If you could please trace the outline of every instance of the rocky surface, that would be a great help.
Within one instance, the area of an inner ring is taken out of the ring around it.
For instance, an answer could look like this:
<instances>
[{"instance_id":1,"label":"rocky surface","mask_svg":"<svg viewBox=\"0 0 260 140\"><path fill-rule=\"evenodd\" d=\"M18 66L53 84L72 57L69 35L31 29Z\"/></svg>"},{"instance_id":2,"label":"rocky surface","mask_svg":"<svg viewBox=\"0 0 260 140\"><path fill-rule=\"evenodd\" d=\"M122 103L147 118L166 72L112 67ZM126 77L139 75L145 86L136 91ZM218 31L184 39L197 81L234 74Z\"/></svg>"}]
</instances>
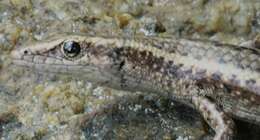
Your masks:
<instances>
[{"instance_id":1,"label":"rocky surface","mask_svg":"<svg viewBox=\"0 0 260 140\"><path fill-rule=\"evenodd\" d=\"M169 99L152 93L131 93L91 84L87 80L74 77L38 73L12 66L9 54L11 50L25 46L33 42L40 41L60 33L79 34L125 35L130 37L134 35L159 36L174 36L197 38L204 38L234 44L239 44L253 40L260 34L260 0L220 0L216 1L204 0L103 0L96 1L92 0L0 0L0 138L10 140L16 139L27 140L50 139L160 139L170 140L172 139L183 140L206 139L212 138L212 133L210 129L206 128L199 115L193 110ZM238 139L260 139L259 127L254 125L238 121Z\"/></svg>"}]
</instances>

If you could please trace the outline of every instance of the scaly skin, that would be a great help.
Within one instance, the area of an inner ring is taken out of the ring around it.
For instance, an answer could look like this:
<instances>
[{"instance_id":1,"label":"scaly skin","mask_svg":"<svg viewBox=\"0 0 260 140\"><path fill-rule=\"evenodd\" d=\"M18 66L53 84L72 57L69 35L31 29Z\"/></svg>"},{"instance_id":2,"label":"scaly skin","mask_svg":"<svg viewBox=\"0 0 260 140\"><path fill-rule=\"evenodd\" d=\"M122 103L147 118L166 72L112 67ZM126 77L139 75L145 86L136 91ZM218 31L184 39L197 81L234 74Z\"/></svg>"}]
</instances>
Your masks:
<instances>
[{"instance_id":1,"label":"scaly skin","mask_svg":"<svg viewBox=\"0 0 260 140\"><path fill-rule=\"evenodd\" d=\"M55 73L69 74L111 87L125 90L134 91L155 92L163 95L167 94L176 99L194 107L199 111L208 123L216 132L215 140L224 139L232 139L233 133L233 122L228 116L234 117L254 123L260 124L260 54L258 50L240 47L213 42L200 40L193 40L173 38L139 37L134 38L114 37L76 36L61 36L54 40L37 44L18 50L12 52L13 60L15 64L33 68L39 71L45 71ZM64 42L76 41L81 47L80 53L72 57L67 55L64 51ZM218 108L223 108L223 112Z\"/></svg>"}]
</instances>

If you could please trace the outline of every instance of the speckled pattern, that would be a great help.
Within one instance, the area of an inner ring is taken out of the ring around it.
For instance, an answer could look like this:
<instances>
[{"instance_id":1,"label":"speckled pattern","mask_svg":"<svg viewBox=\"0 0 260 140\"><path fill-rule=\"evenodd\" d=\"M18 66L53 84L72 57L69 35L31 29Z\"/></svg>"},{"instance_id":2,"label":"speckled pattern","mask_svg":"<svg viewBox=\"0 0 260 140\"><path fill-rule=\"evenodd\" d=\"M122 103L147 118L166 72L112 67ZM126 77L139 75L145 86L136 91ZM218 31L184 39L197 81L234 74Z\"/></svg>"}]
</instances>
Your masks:
<instances>
[{"instance_id":1,"label":"speckled pattern","mask_svg":"<svg viewBox=\"0 0 260 140\"><path fill-rule=\"evenodd\" d=\"M142 105L145 113L137 117L133 115L129 117L136 109L126 111L126 115L118 123L112 124L114 118L105 113L89 122L100 127L96 127L88 125L90 131L86 132L78 127L82 115L86 117L88 113L99 110L100 106L106 106L111 101L118 96L125 108L131 108L128 103L136 100L121 96L136 94L104 87L104 83L98 84L102 87L97 87L87 82L89 80L78 80L89 75L61 75L57 73L51 73L47 74L20 68L10 65L10 51L16 48L18 49L48 38L54 39L55 34L65 33L70 34L86 34L112 36L126 36L132 40L134 36L151 36L170 37L175 36L187 38L197 38L216 41L224 43L246 46L259 46L259 41L255 42L255 38L260 31L260 3L256 0L220 0L216 1L200 0L133 0L129 1L123 0L54 0L0 0L0 100L0 139L86 139L87 135L82 135L86 133L101 138L108 137L112 139L132 138L143 139L151 139L155 137L159 139L167 139L190 140L199 139L204 134L209 132L201 126L202 122L196 113L187 111L186 107L178 107L154 112L158 115L158 123L152 119L154 115L149 114L145 115L148 108ZM244 122L235 120L238 129L237 140L251 139L256 140L260 138L259 126ZM227 112L236 111L244 120L252 114L246 114L247 108L236 108L238 102L232 102L227 107ZM246 99L245 102L253 100L248 98L253 94L244 92L234 92L235 98L240 99ZM152 106L158 105L160 99L150 97L149 89L144 92L144 98L152 98L153 103L148 103ZM131 124L134 120L146 122L144 126L133 126L129 124L121 123L127 118ZM97 131L101 127L105 130L109 128L119 133L107 133L107 131ZM202 84L198 86L211 92L208 85ZM186 120L187 115L197 118L191 121ZM164 117L159 116L163 113L170 118L165 122ZM212 76L219 80L219 72ZM221 98L217 98L220 104L224 102ZM76 67L69 70L76 70L83 67ZM48 63L54 63L52 59L48 59ZM66 67L59 69L66 72ZM140 42L145 43L144 37ZM248 83L255 83L251 79ZM228 86L224 85L228 93ZM204 71L198 71L203 75ZM227 98L227 102L233 100ZM235 84L238 80L233 80ZM158 129L153 129L153 125ZM225 59L229 59L227 55ZM163 108L159 106L159 110Z\"/></svg>"},{"instance_id":2,"label":"speckled pattern","mask_svg":"<svg viewBox=\"0 0 260 140\"><path fill-rule=\"evenodd\" d=\"M138 38L133 40L126 38L122 39L115 37L114 38L83 36L60 36L56 40L38 44L12 52L13 59L15 64L37 69L37 70L58 73L79 74L93 82L104 83L109 86L132 91L148 91L160 93L167 93L176 98L183 99L189 99L194 96L209 97L217 104L223 108L227 114L231 114L241 119L256 123L260 122L260 94L258 89L260 81L259 66L260 66L259 53L257 50L235 46L222 44L215 42L169 38ZM217 134L214 140L225 139L232 139L228 136L221 136L227 134L233 134L225 131L217 127L227 128L228 124L232 124L230 120L226 122L225 120L219 121L221 117L226 118L223 113L216 113L218 109L206 109L210 105L209 101L205 101L198 99L198 101L194 101L202 113L207 112L204 117L209 118L208 123L217 125L210 125L215 129ZM74 42L78 44L81 51L76 55L72 57L64 52L64 45L68 42ZM244 63L237 61L242 57L251 66L243 67ZM204 105L205 111L201 109L200 105ZM52 59L51 64L47 63L48 59ZM232 110L228 110L230 105ZM232 131L228 127L227 131ZM248 81L254 81L249 84ZM212 116L211 114L217 114ZM220 130L222 134L219 134ZM238 55L232 56L234 54Z\"/></svg>"}]
</instances>

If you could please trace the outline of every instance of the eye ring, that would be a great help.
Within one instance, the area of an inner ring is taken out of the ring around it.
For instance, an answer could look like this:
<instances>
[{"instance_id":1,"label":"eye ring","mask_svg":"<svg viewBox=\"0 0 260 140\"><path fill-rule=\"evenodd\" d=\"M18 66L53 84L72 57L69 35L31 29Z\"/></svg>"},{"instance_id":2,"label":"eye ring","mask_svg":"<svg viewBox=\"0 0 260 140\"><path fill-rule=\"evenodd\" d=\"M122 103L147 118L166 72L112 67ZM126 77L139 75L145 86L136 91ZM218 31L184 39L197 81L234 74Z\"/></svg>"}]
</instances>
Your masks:
<instances>
[{"instance_id":1,"label":"eye ring","mask_svg":"<svg viewBox=\"0 0 260 140\"><path fill-rule=\"evenodd\" d=\"M79 43L74 41L66 41L63 43L62 50L67 57L72 58L78 56L80 54L81 48Z\"/></svg>"}]
</instances>

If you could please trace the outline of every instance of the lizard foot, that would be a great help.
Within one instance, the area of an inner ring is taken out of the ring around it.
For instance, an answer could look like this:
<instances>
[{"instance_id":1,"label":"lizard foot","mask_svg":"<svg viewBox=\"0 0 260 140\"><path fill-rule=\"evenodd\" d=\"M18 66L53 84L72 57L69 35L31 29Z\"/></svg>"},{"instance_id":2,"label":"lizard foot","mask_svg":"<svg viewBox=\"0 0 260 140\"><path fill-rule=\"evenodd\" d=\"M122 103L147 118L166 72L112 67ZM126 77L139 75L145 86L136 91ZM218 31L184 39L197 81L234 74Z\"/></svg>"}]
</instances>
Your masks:
<instances>
[{"instance_id":1,"label":"lizard foot","mask_svg":"<svg viewBox=\"0 0 260 140\"><path fill-rule=\"evenodd\" d=\"M232 140L234 136L234 123L232 119L227 116L224 112L218 109L214 103L213 103L208 99L204 97L197 96L193 96L195 97L192 97L192 102L195 106L198 111L199 111L205 120L208 124L215 132L214 140Z\"/></svg>"}]
</instances>

